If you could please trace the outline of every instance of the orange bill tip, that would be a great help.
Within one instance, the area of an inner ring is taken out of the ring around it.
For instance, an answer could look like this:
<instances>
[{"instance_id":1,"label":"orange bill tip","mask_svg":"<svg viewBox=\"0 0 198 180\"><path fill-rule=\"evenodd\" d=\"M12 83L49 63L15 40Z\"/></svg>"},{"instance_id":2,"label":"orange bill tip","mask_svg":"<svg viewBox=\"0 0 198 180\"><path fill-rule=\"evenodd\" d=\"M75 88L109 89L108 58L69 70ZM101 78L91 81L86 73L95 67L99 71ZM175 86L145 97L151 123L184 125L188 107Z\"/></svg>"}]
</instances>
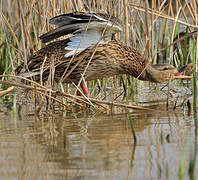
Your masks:
<instances>
[{"instance_id":1,"label":"orange bill tip","mask_svg":"<svg viewBox=\"0 0 198 180\"><path fill-rule=\"evenodd\" d=\"M171 77L174 79L191 79L192 77L193 76L180 75L176 75Z\"/></svg>"}]
</instances>

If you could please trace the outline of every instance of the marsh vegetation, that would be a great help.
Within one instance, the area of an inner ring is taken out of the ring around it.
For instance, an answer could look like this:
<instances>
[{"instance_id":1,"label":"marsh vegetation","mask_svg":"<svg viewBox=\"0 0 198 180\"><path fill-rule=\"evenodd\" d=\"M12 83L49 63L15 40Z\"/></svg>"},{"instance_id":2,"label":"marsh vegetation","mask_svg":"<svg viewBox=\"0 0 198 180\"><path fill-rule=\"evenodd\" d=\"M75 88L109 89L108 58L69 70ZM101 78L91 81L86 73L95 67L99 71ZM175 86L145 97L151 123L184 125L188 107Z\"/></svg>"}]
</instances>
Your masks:
<instances>
[{"instance_id":1,"label":"marsh vegetation","mask_svg":"<svg viewBox=\"0 0 198 180\"><path fill-rule=\"evenodd\" d=\"M135 1L93 1L75 1L71 0L65 1L35 1L31 3L28 1L1 1L1 41L0 48L1 54L0 69L2 77L1 88L6 89L12 85L33 91L36 87L37 91L34 90L38 96L46 96L46 94L60 104L68 107L68 104L84 104L85 102L93 107L97 106L100 110L103 104L100 99L106 99L108 101L126 102L130 99L133 99L138 87L141 82L129 76L119 76L110 78L104 78L97 81L88 82L88 86L92 100L85 99L84 101L77 97L74 97L76 87L71 84L59 84L57 88L58 92L50 92L51 86L42 86L43 83L38 84L34 82L30 82L28 86L20 82L20 77L16 77L15 70L21 63L27 64L28 57L43 46L38 37L54 27L48 23L50 18L56 15L76 11L88 11L105 12L114 16L119 17L122 23L124 31L117 35L117 38L124 44L132 46L141 51L144 57L148 58L150 62L156 64L165 62L170 63L177 67L190 63L196 64L196 45L197 41L195 34L197 20L195 14L197 14L197 2L187 3L184 1L155 1ZM50 95L56 93L56 98ZM190 84L189 80L186 84Z\"/></svg>"},{"instance_id":2,"label":"marsh vegetation","mask_svg":"<svg viewBox=\"0 0 198 180\"><path fill-rule=\"evenodd\" d=\"M27 0L0 0L0 90L6 90L15 86L11 93L1 94L1 106L0 138L2 163L8 173L0 170L1 177L16 177L28 179L32 177L39 178L65 179L87 178L89 174L100 179L131 179L139 179L149 177L149 179L196 179L195 175L198 171L196 162L197 156L197 76L198 42L197 34L198 22L198 2L194 0L189 1L183 0L154 0L150 1L134 0L44 0L40 1L36 0L31 1ZM54 28L49 22L50 18L60 14L70 13L76 11L87 11L104 12L120 18L123 28L123 32L117 34L116 38L123 44L134 47L153 64L169 63L177 67L192 63L192 69L184 73L193 77L189 80L175 80L159 84L144 82L127 75L121 75L87 82L89 96L76 96L77 87L71 83L61 83L52 88L51 83L37 82L29 79L25 80L16 75L15 69L22 63L27 64L28 57L46 45L39 40L39 36ZM10 166L14 168L14 173L10 172ZM29 171L29 167L35 168L35 171ZM31 156L37 152L36 158Z\"/></svg>"}]
</instances>

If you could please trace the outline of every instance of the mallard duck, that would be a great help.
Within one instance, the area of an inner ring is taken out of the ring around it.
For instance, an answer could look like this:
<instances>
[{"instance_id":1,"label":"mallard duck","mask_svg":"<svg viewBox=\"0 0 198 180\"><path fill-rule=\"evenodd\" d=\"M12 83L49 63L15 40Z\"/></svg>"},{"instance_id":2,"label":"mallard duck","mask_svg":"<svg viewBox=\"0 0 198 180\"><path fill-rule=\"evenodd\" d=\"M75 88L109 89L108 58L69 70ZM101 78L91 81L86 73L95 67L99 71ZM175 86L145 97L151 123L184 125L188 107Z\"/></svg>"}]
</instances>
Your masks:
<instances>
[{"instance_id":1,"label":"mallard duck","mask_svg":"<svg viewBox=\"0 0 198 180\"><path fill-rule=\"evenodd\" d=\"M169 80L171 78L183 78L186 76L179 76L179 73L187 67L185 66L179 69L169 64L161 64L154 65L150 64L146 58L141 55L141 53L132 47L128 47L113 39L115 33L122 31L122 27L120 21L116 18L107 14L90 12L92 13L78 12L73 12L75 13L63 14L55 17L49 20L49 23L56 25L56 28L40 36L40 40L44 43L49 43L33 54L28 60L26 67L23 62L17 69L15 73L19 76L22 76L26 78L32 78L39 82L42 76L42 81L46 81L50 73L50 68L54 68L54 80L58 82L64 82L69 83L73 82L77 84L81 80L81 86L84 94L87 95L88 93L85 87L84 81L82 81L82 77L87 81L94 80L105 77L122 74L127 74L144 81L159 83ZM65 36L63 40L57 40L57 38L61 37Z\"/></svg>"}]
</instances>

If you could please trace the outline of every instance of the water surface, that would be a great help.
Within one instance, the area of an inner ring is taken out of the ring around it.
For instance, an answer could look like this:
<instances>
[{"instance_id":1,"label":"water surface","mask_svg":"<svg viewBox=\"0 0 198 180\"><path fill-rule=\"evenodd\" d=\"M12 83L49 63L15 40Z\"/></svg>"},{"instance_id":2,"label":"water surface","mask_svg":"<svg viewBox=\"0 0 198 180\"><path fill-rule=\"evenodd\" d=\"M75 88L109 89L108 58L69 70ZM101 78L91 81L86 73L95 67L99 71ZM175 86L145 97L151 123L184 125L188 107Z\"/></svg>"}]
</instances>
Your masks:
<instances>
[{"instance_id":1,"label":"water surface","mask_svg":"<svg viewBox=\"0 0 198 180\"><path fill-rule=\"evenodd\" d=\"M1 119L0 124L0 175L1 179L65 179L69 180L78 179L104 179L108 180L131 179L135 180L144 179L179 179L179 168L184 161L184 175L185 180L189 177L188 172L190 158L193 154L197 140L195 134L194 117L188 114L185 109L180 107L175 110L166 111L165 99L166 95L155 95L158 92L146 94L148 89L144 89L144 93L141 96L141 90L136 94L134 98L137 103L145 105L158 110L153 112L132 111L130 114L133 122L137 138L137 143L135 146L128 118L126 113L101 113L97 112L87 113L84 112L80 113L40 113L40 115L34 115L34 113L27 113L23 110L21 116L9 110L2 105L0 115ZM195 169L195 174L198 174L198 168L196 164Z\"/></svg>"}]
</instances>

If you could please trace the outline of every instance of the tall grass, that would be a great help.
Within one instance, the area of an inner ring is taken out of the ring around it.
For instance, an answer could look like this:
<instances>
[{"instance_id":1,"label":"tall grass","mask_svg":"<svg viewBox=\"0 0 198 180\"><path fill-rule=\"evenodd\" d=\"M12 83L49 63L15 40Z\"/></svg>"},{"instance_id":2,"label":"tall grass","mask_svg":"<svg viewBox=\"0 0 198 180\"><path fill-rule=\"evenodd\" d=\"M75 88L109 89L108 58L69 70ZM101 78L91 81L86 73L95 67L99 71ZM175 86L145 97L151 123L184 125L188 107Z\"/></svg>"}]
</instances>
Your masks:
<instances>
[{"instance_id":1,"label":"tall grass","mask_svg":"<svg viewBox=\"0 0 198 180\"><path fill-rule=\"evenodd\" d=\"M198 8L198 3L194 0L190 3L184 0L168 1L144 1L138 0L133 3L127 0L95 0L91 1L85 0L60 0L40 1L36 0L32 1L24 0L12 0L14 1L1 0L0 7L0 75L6 75L15 74L16 67L21 63L27 64L28 56L43 46L38 37L42 34L48 31L54 27L48 23L48 20L55 15L77 11L90 11L105 12L118 17L122 20L124 31L120 34L117 35L118 40L120 38L121 42L141 50L141 53L148 58L151 63L156 63L169 62L177 66L185 64L191 61L188 55L190 50L189 41L196 37L192 36L180 40L181 36L177 35L181 32L192 32L197 25L197 18L195 15ZM130 95L134 90L134 79L132 78L123 77L124 87L130 86ZM197 61L197 47L194 52L195 60L195 65ZM101 81L102 87L106 87L108 81ZM120 84L120 79L119 77L113 80L117 81L116 85ZM195 42L195 47L198 46L197 39ZM90 83L90 86L94 84L95 83ZM8 87L0 87L4 89Z\"/></svg>"}]
</instances>

